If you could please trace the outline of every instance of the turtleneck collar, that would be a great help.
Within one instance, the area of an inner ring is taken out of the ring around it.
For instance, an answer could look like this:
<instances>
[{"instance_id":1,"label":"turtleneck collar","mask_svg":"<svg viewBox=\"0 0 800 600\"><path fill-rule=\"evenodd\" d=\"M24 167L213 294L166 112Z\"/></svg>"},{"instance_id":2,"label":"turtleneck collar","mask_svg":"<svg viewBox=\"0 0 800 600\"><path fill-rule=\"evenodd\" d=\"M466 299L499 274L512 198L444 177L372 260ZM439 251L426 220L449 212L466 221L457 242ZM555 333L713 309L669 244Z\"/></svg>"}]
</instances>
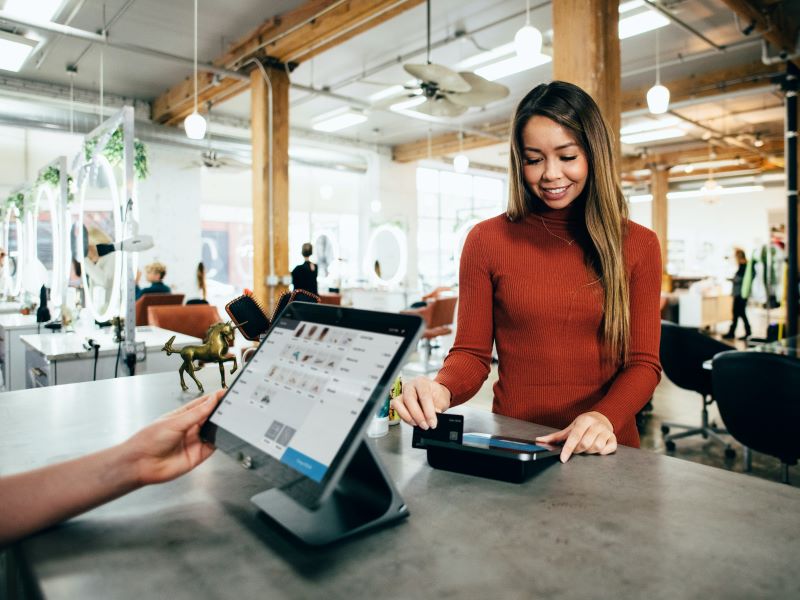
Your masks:
<instances>
[{"instance_id":1,"label":"turtleneck collar","mask_svg":"<svg viewBox=\"0 0 800 600\"><path fill-rule=\"evenodd\" d=\"M583 194L566 207L562 209L553 209L547 206L543 201L533 194L529 194L531 211L525 220L530 221L540 221L540 218L545 220L549 223L553 223L561 227L568 228L572 230L581 229L585 226L585 194Z\"/></svg>"}]
</instances>

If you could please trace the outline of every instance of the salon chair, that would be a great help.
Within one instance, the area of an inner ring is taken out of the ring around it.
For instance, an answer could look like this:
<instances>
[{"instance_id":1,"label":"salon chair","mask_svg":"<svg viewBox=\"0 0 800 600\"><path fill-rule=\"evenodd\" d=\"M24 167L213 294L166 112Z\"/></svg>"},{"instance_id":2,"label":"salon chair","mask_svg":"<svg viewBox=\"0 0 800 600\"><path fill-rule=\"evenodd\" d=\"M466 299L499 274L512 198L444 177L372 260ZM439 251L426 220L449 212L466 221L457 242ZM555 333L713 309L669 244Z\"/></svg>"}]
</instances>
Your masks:
<instances>
[{"instance_id":1,"label":"salon chair","mask_svg":"<svg viewBox=\"0 0 800 600\"><path fill-rule=\"evenodd\" d=\"M702 398L701 426L666 422L662 423L661 430L664 435L665 446L668 451L675 451L675 440L701 434L706 439L710 438L725 446L725 458L733 458L735 454L734 448L720 435L727 434L726 430L709 422L708 406L713 404L711 371L703 367L703 363L721 352L731 350L731 346L701 333L697 328L683 327L668 321L661 321L660 361L664 372L673 383L681 388L699 393ZM673 429L683 429L678 433L669 433Z\"/></svg>"},{"instance_id":2,"label":"salon chair","mask_svg":"<svg viewBox=\"0 0 800 600\"><path fill-rule=\"evenodd\" d=\"M756 352L729 351L715 356L712 366L713 393L721 415L730 434L748 448L778 458L782 464L782 481L789 484L789 465L796 465L800 456L800 435L797 430L800 419L800 362L797 358L775 354Z\"/></svg>"},{"instance_id":3,"label":"salon chair","mask_svg":"<svg viewBox=\"0 0 800 600\"><path fill-rule=\"evenodd\" d=\"M425 328L421 336L422 358L422 363L418 365L410 365L406 367L407 370L416 371L426 374L439 369L440 365L431 364L430 360L432 349L432 341L441 336L451 334L458 297L453 295L452 297L443 297L429 302L426 306L415 309L400 311L405 314L415 314L421 316L425 322Z\"/></svg>"},{"instance_id":4,"label":"salon chair","mask_svg":"<svg viewBox=\"0 0 800 600\"><path fill-rule=\"evenodd\" d=\"M150 306L171 305L182 305L185 295L181 294L148 293L143 295L135 302L135 311L136 325L139 326L150 324L148 318L148 310Z\"/></svg>"},{"instance_id":5,"label":"salon chair","mask_svg":"<svg viewBox=\"0 0 800 600\"><path fill-rule=\"evenodd\" d=\"M148 319L150 325L198 338L203 339L211 326L222 321L217 308L211 305L192 304L194 305L166 306L152 306L148 308Z\"/></svg>"}]
</instances>

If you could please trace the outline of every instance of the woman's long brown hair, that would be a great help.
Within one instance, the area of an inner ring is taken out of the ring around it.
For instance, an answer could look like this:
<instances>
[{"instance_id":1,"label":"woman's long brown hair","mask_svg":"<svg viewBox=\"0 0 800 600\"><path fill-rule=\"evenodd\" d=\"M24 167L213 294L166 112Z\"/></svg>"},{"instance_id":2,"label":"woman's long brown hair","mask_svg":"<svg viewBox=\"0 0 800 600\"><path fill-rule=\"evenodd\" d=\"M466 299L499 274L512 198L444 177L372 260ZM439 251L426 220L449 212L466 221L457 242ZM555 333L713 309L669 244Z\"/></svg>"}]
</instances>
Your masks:
<instances>
[{"instance_id":1,"label":"woman's long brown hair","mask_svg":"<svg viewBox=\"0 0 800 600\"><path fill-rule=\"evenodd\" d=\"M630 315L629 286L623 254L623 237L628 215L628 208L620 186L615 155L614 138L597 105L587 93L575 85L560 81L538 85L525 96L518 106L512 121L510 146L509 193L507 216L512 221L520 220L530 213L533 205L532 198L523 176L524 146L521 133L532 116L545 116L570 131L586 153L589 167L589 174L584 192L585 198L585 222L593 246L594 256L589 256L589 263L601 279L604 292L602 339L607 349L609 358L627 363L630 338Z\"/></svg>"}]
</instances>

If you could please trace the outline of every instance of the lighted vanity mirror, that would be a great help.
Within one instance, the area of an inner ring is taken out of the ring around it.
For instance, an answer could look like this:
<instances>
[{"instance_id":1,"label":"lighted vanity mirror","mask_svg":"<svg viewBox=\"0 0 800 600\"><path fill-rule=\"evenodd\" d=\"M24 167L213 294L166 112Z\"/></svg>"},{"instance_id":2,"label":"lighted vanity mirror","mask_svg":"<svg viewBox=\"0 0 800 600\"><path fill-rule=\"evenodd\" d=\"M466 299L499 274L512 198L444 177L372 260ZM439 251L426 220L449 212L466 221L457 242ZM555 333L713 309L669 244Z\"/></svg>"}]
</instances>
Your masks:
<instances>
[{"instance_id":1,"label":"lighted vanity mirror","mask_svg":"<svg viewBox=\"0 0 800 600\"><path fill-rule=\"evenodd\" d=\"M407 266L407 240L405 232L395 225L385 224L375 229L372 233L368 243L365 266L369 278L375 283L382 285L397 285L405 278Z\"/></svg>"},{"instance_id":2,"label":"lighted vanity mirror","mask_svg":"<svg viewBox=\"0 0 800 600\"><path fill-rule=\"evenodd\" d=\"M58 209L58 192L49 185L38 186L36 194L36 201L34 215L34 242L32 246L35 252L31 265L36 274L34 285L34 293L42 284L51 289L51 298L59 298L61 293L58 269L58 262L61 258L55 256L56 250L59 246ZM54 285L58 288L53 290Z\"/></svg>"},{"instance_id":3,"label":"lighted vanity mirror","mask_svg":"<svg viewBox=\"0 0 800 600\"><path fill-rule=\"evenodd\" d=\"M323 279L330 275L333 268L338 257L338 252L336 242L332 234L325 232L317 235L313 243L313 247L314 255L318 269L318 278Z\"/></svg>"},{"instance_id":4,"label":"lighted vanity mirror","mask_svg":"<svg viewBox=\"0 0 800 600\"><path fill-rule=\"evenodd\" d=\"M25 242L24 237L24 226L18 210L15 206L9 206L4 223L4 247L7 253L3 265L3 290L8 297L17 297L21 291L22 277L22 269L20 268L23 263Z\"/></svg>"},{"instance_id":5,"label":"lighted vanity mirror","mask_svg":"<svg viewBox=\"0 0 800 600\"><path fill-rule=\"evenodd\" d=\"M112 167L104 156L96 155L79 184L79 215L77 225L73 230L74 240L72 246L75 259L80 266L82 283L84 288L86 303L97 321L106 321L119 314L121 294L122 255L110 246L121 238L122 224L121 219L120 188Z\"/></svg>"}]
</instances>

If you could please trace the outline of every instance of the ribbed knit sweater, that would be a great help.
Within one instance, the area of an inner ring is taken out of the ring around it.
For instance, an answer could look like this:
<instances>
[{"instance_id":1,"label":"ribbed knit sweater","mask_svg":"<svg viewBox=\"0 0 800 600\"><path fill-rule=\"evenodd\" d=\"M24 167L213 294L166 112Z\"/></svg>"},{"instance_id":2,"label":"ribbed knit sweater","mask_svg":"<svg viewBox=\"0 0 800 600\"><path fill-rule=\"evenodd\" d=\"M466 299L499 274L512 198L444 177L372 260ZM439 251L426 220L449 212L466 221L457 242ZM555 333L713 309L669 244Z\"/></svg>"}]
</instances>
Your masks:
<instances>
[{"instance_id":1,"label":"ribbed knit sweater","mask_svg":"<svg viewBox=\"0 0 800 600\"><path fill-rule=\"evenodd\" d=\"M653 231L628 221L622 250L629 279L631 332L628 363L624 366L607 358L601 338L604 293L600 281L587 267L583 252L591 246L583 215L584 204L578 200L563 210L550 210L540 202L537 211L514 223L503 214L477 224L468 235L461 256L456 340L435 380L452 392L451 407L473 398L489 374L493 341L497 348L499 380L494 384L493 412L562 429L583 412L598 411L611 420L618 443L636 447L640 445L634 417L652 395L662 372L659 361L661 261L659 243Z\"/></svg>"}]
</instances>

